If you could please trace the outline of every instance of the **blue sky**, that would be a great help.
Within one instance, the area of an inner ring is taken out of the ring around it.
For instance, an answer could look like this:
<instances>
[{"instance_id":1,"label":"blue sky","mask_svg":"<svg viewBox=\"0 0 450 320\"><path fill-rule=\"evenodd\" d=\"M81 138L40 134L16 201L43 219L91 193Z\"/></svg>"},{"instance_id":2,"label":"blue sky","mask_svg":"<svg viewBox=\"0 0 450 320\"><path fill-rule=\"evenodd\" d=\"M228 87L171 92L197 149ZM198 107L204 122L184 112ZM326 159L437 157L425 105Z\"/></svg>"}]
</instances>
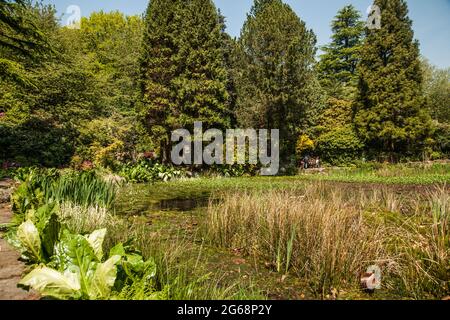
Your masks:
<instances>
[{"instance_id":1,"label":"blue sky","mask_svg":"<svg viewBox=\"0 0 450 320\"><path fill-rule=\"evenodd\" d=\"M413 27L415 31L416 38L420 41L422 54L434 64L442 68L450 67L450 0L407 0L410 11L410 16L414 23ZM352 4L365 15L366 9L373 2L370 0L285 0L306 23L309 28L313 29L317 36L319 45L323 45L329 42L331 33L330 22L340 8L348 4ZM61 16L69 5L79 5L83 16L87 16L93 11L102 10L107 11L118 10L127 14L143 14L149 0L45 0L46 3L54 4ZM213 0L227 18L227 31L233 36L238 36L247 14L254 0Z\"/></svg>"}]
</instances>

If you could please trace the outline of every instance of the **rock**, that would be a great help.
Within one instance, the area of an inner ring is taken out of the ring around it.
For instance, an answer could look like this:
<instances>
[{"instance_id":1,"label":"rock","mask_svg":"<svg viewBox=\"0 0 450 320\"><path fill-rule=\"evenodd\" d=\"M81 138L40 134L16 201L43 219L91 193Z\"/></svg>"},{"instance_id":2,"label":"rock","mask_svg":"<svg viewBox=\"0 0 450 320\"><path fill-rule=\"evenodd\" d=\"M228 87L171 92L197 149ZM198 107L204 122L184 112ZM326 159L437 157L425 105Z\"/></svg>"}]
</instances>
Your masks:
<instances>
[{"instance_id":1,"label":"rock","mask_svg":"<svg viewBox=\"0 0 450 320\"><path fill-rule=\"evenodd\" d=\"M194 175L194 173L190 171L188 171L185 173L187 178L192 178Z\"/></svg>"},{"instance_id":2,"label":"rock","mask_svg":"<svg viewBox=\"0 0 450 320\"><path fill-rule=\"evenodd\" d=\"M0 189L8 189L12 186L14 185L14 181L10 179L3 179L5 180L0 180Z\"/></svg>"},{"instance_id":3,"label":"rock","mask_svg":"<svg viewBox=\"0 0 450 320\"><path fill-rule=\"evenodd\" d=\"M11 189L0 189L0 203L6 203L10 202Z\"/></svg>"}]
</instances>

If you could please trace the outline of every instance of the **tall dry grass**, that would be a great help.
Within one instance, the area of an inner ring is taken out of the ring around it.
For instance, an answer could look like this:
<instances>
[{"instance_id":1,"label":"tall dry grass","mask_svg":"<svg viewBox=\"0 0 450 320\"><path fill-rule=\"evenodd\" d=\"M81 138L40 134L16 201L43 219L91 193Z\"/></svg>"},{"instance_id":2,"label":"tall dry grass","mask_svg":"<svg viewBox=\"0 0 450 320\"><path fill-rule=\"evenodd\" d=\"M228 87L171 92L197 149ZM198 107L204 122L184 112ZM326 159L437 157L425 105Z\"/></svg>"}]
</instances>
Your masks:
<instances>
[{"instance_id":1,"label":"tall dry grass","mask_svg":"<svg viewBox=\"0 0 450 320\"><path fill-rule=\"evenodd\" d=\"M110 213L108 209L100 206L88 206L88 207L75 204L71 202L65 202L60 206L59 215L61 219L72 232L80 234L86 234L102 228L108 228L118 220L115 216Z\"/></svg>"},{"instance_id":2,"label":"tall dry grass","mask_svg":"<svg viewBox=\"0 0 450 320\"><path fill-rule=\"evenodd\" d=\"M441 297L448 293L450 274L448 212L449 194L445 188L434 191L422 198L415 196L406 197L387 188L379 188L371 190L329 185L322 183L313 183L306 186L304 190L266 191L245 191L219 194L219 201L210 202L206 222L205 231L209 239L216 244L224 247L244 249L247 254L263 259L279 272L295 274L309 284L310 289L319 297L344 289L358 288L361 274L372 264L379 265L383 271L384 289L393 294L415 298Z\"/></svg>"},{"instance_id":3,"label":"tall dry grass","mask_svg":"<svg viewBox=\"0 0 450 320\"><path fill-rule=\"evenodd\" d=\"M444 187L428 193L426 203L416 204L415 213L407 217L403 216L390 226L390 235L386 240L396 258L396 266L391 275L393 285L397 290L408 293L410 297L417 299L440 298L450 295L450 194Z\"/></svg>"}]
</instances>

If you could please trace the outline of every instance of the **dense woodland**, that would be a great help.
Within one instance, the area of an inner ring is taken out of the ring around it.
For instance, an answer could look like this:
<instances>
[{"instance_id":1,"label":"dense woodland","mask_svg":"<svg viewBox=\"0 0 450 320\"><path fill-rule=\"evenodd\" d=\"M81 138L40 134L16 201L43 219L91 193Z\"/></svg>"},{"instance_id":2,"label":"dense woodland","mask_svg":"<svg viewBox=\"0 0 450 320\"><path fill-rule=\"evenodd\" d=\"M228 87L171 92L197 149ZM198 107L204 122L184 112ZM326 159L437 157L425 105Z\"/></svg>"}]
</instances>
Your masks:
<instances>
[{"instance_id":1,"label":"dense woodland","mask_svg":"<svg viewBox=\"0 0 450 320\"><path fill-rule=\"evenodd\" d=\"M294 11L280 0L256 0L237 40L226 34L226 20L211 0L151 0L144 16L126 16L119 12L96 12L82 19L80 30L62 26L54 7L24 0L0 0L0 163L81 168L87 164L99 167L119 168L123 163L136 161L141 154L154 152L163 162L168 160L170 132L178 128L192 129L194 121L203 121L205 128L257 128L280 129L282 164L295 166L304 154L315 154L328 164L339 165L364 161L408 161L446 158L450 153L450 69L442 70L435 67L420 55L419 44L415 39L405 0L374 0L383 13L381 30L366 28L364 17L351 5L341 8L331 23L333 34L330 44L318 49L315 35Z\"/></svg>"}]
</instances>

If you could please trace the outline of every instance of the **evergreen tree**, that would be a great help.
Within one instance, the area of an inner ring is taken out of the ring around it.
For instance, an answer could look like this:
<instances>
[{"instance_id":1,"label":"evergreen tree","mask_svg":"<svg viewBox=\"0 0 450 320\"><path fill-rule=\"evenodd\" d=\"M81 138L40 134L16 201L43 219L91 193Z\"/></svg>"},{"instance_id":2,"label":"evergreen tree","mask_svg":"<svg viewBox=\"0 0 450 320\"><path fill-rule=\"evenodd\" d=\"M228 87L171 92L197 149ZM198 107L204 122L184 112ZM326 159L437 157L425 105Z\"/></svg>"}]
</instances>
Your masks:
<instances>
[{"instance_id":1,"label":"evergreen tree","mask_svg":"<svg viewBox=\"0 0 450 320\"><path fill-rule=\"evenodd\" d=\"M24 65L25 61L38 61L43 55L53 51L50 47L45 36L41 31L36 24L36 16L33 11L31 2L22 0L0 0L0 80L4 79L13 81L21 85L32 86Z\"/></svg>"},{"instance_id":2,"label":"evergreen tree","mask_svg":"<svg viewBox=\"0 0 450 320\"><path fill-rule=\"evenodd\" d=\"M411 21L408 17L408 9L405 0L376 0L375 4L381 8L381 29L368 29L359 67L359 93L354 106L355 112L355 122L358 133L365 142L370 151L375 152L378 157L386 155L392 160L396 160L396 155L417 155L418 151L423 149L431 130L431 122L426 107L422 92L422 75L419 57L419 44L414 39Z\"/></svg>"},{"instance_id":3,"label":"evergreen tree","mask_svg":"<svg viewBox=\"0 0 450 320\"><path fill-rule=\"evenodd\" d=\"M143 45L143 56L141 64L142 88L144 99L141 113L152 136L158 137L161 142L161 153L164 161L168 161L169 135L171 130L179 128L192 128L195 121L203 121L206 127L229 128L231 116L228 110L229 101L227 72L224 60L222 24L218 13L211 0L194 0L184 1L162 0L151 0L147 11L146 24Z\"/></svg>"},{"instance_id":4,"label":"evergreen tree","mask_svg":"<svg viewBox=\"0 0 450 320\"><path fill-rule=\"evenodd\" d=\"M229 110L229 95L227 91L228 81L227 73L224 57L223 34L223 24L216 8L211 0L192 0L183 2L180 11L181 22L182 28L178 38L179 49L177 60L179 67L179 73L173 82L176 99L176 109L169 117L176 127L193 128L194 121L202 121L205 129L212 128L226 129L230 127L231 114Z\"/></svg>"},{"instance_id":5,"label":"evergreen tree","mask_svg":"<svg viewBox=\"0 0 450 320\"><path fill-rule=\"evenodd\" d=\"M28 9L31 6L29 2L22 0L0 0L0 26L2 27L2 31L0 34L0 47L8 48L9 49L17 54L21 54L32 59L37 51L47 51L45 37L43 34L37 27Z\"/></svg>"},{"instance_id":6,"label":"evergreen tree","mask_svg":"<svg viewBox=\"0 0 450 320\"><path fill-rule=\"evenodd\" d=\"M316 150L324 161L334 164L348 163L358 157L362 147L362 143L358 138L353 125L352 100L354 99L357 83L357 75L356 70L359 59L359 53L361 48L364 30L364 26L359 13L353 6L349 5L341 9L331 23L333 34L331 43L323 48L324 52L317 66L320 82L328 95L325 109L319 114L315 129L316 137Z\"/></svg>"},{"instance_id":7,"label":"evergreen tree","mask_svg":"<svg viewBox=\"0 0 450 320\"><path fill-rule=\"evenodd\" d=\"M240 35L238 53L238 102L237 117L241 126L246 127L274 129L280 129L280 145L282 161L286 162L295 152L295 146L308 108L314 105L314 98L315 90L312 86L315 82L313 69L316 39L312 31L308 30L305 25L288 5L279 0L256 0Z\"/></svg>"},{"instance_id":8,"label":"evergreen tree","mask_svg":"<svg viewBox=\"0 0 450 320\"><path fill-rule=\"evenodd\" d=\"M176 60L179 49L176 37L179 35L181 28L177 17L177 13L180 5L180 1L165 0L150 0L146 14L142 49L141 68L141 89L143 97L142 105L139 111L142 119L149 132L150 136L154 138L161 148L160 152L163 160L168 160L168 155L169 135L170 131L173 127L169 120L169 116L173 110L176 110L173 86L173 82L177 75L178 68Z\"/></svg>"},{"instance_id":9,"label":"evergreen tree","mask_svg":"<svg viewBox=\"0 0 450 320\"><path fill-rule=\"evenodd\" d=\"M219 17L221 25L222 41L223 51L225 67L227 71L227 77L228 81L227 86L227 91L229 95L228 109L228 113L231 117L230 122L232 128L236 127L237 123L236 115L235 113L237 101L237 76L238 70L236 69L238 56L237 54L237 40L229 35L226 31L226 21L224 17L219 10Z\"/></svg>"},{"instance_id":10,"label":"evergreen tree","mask_svg":"<svg viewBox=\"0 0 450 320\"><path fill-rule=\"evenodd\" d=\"M333 34L331 43L323 48L324 53L317 67L322 86L335 98L348 96L347 92L351 87L355 87L357 82L356 68L359 60L359 53L362 43L364 28L364 24L358 11L351 5L341 9L331 23Z\"/></svg>"}]
</instances>

